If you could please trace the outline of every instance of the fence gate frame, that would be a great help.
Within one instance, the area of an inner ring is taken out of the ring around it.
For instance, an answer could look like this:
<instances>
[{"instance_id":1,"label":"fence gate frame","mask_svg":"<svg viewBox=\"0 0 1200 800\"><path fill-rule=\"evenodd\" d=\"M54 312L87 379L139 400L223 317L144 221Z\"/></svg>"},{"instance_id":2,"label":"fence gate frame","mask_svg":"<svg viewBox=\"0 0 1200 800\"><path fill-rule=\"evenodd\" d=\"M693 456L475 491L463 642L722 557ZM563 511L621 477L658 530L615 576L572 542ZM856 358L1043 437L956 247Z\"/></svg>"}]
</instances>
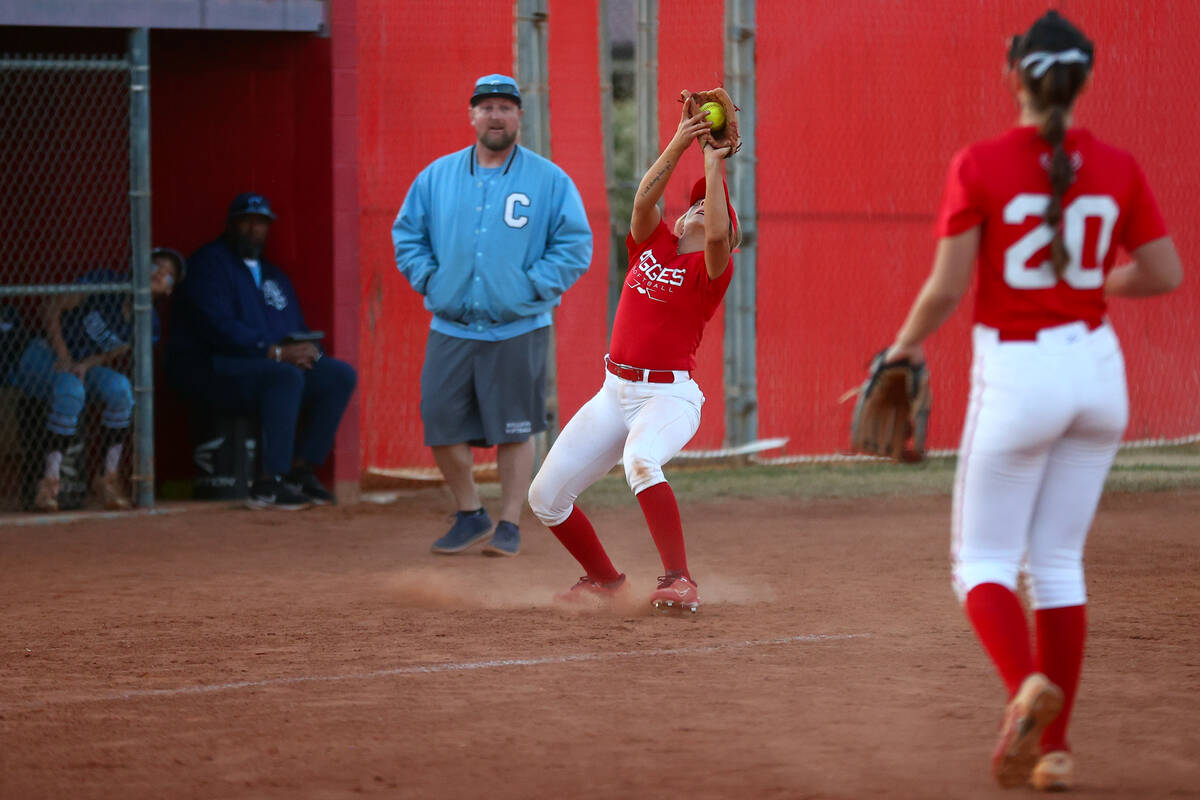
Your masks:
<instances>
[{"instance_id":1,"label":"fence gate frame","mask_svg":"<svg viewBox=\"0 0 1200 800\"><path fill-rule=\"evenodd\" d=\"M127 50L123 58L0 55L0 71L123 71L127 73L129 166L128 175L130 258L131 282L95 283L87 285L86 293L130 294L132 300L134 332L132 346L132 382L134 397L131 443L133 498L138 507L150 509L154 507L155 466L154 443L154 383L153 379L151 271L150 166L149 33L147 28L132 28L127 33ZM57 284L14 283L0 286L0 299L27 297L45 297L80 292L80 285L71 283Z\"/></svg>"}]
</instances>

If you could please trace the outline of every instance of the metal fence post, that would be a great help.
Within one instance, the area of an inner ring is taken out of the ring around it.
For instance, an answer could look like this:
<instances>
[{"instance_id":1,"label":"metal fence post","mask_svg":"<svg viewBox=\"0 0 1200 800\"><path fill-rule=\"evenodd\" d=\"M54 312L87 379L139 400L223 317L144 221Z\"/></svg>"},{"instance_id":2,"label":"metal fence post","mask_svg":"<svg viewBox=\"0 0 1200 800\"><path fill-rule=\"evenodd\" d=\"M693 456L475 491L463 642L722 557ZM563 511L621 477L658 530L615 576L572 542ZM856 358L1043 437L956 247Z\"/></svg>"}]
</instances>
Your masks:
<instances>
[{"instance_id":1,"label":"metal fence post","mask_svg":"<svg viewBox=\"0 0 1200 800\"><path fill-rule=\"evenodd\" d=\"M637 25L635 43L635 101L637 108L637 135L635 155L636 160L635 181L639 180L642 174L658 157L658 122L657 107L658 85L658 54L657 41L659 9L657 0L636 0Z\"/></svg>"},{"instance_id":2,"label":"metal fence post","mask_svg":"<svg viewBox=\"0 0 1200 800\"><path fill-rule=\"evenodd\" d=\"M134 439L132 486L134 500L138 507L150 508L154 506L155 467L154 458L154 406L152 324L153 307L150 286L151 263L150 178L150 121L148 32L146 28L130 29L128 40L128 56L130 75L129 139L130 143L129 179L131 256L134 313L133 388L135 401L133 427Z\"/></svg>"},{"instance_id":3,"label":"metal fence post","mask_svg":"<svg viewBox=\"0 0 1200 800\"><path fill-rule=\"evenodd\" d=\"M736 259L737 265L726 298L726 324L724 337L726 410L726 441L729 446L746 445L758 438L756 353L756 266L757 244L756 170L757 164L755 137L756 119L755 40L756 0L726 0L726 37L725 68L727 89L740 107L739 118L742 147L738 154L727 161L730 193L735 205L742 234L742 242Z\"/></svg>"},{"instance_id":4,"label":"metal fence post","mask_svg":"<svg viewBox=\"0 0 1200 800\"><path fill-rule=\"evenodd\" d=\"M523 115L521 130L521 144L548 159L552 157L550 133L548 77L548 0L517 0L517 54L516 77L521 88ZM546 377L546 404L547 428L544 434L534 436L534 470L538 469L559 431L559 410L556 361L556 342L555 329L552 323L547 354Z\"/></svg>"},{"instance_id":5,"label":"metal fence post","mask_svg":"<svg viewBox=\"0 0 1200 800\"><path fill-rule=\"evenodd\" d=\"M547 57L548 51L548 0L517 0L517 54L516 77L521 89L523 114L520 143L549 160L551 153L548 94Z\"/></svg>"}]
</instances>

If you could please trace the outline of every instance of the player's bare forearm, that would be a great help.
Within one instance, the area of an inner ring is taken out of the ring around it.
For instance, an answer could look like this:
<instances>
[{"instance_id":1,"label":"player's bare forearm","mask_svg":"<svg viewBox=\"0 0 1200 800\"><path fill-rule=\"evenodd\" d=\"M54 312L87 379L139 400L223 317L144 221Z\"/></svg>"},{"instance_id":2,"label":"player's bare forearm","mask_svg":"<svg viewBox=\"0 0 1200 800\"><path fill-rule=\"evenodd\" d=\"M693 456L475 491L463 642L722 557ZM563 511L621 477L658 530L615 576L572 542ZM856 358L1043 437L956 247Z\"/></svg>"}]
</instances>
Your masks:
<instances>
[{"instance_id":1,"label":"player's bare forearm","mask_svg":"<svg viewBox=\"0 0 1200 800\"><path fill-rule=\"evenodd\" d=\"M61 316L65 311L79 306L83 299L81 294L50 296L42 306L42 321L47 340L60 360L70 362L71 358L62 333L61 322Z\"/></svg>"},{"instance_id":2,"label":"player's bare forearm","mask_svg":"<svg viewBox=\"0 0 1200 800\"><path fill-rule=\"evenodd\" d=\"M910 351L921 347L926 339L934 333L951 315L957 306L959 298L955 296L941 293L927 281L910 311L909 315L897 335L893 347L898 351Z\"/></svg>"},{"instance_id":3,"label":"player's bare forearm","mask_svg":"<svg viewBox=\"0 0 1200 800\"><path fill-rule=\"evenodd\" d=\"M661 197L670 178L681 157L700 133L708 128L707 114L703 112L691 116L687 115L687 105L685 104L678 127L667 146L643 176L635 196L635 206L656 205Z\"/></svg>"},{"instance_id":4,"label":"player's bare forearm","mask_svg":"<svg viewBox=\"0 0 1200 800\"><path fill-rule=\"evenodd\" d=\"M630 232L635 242L644 241L654 230L662 217L657 205L678 162L678 156L669 145L647 171L640 182L634 201L630 223Z\"/></svg>"},{"instance_id":5,"label":"player's bare forearm","mask_svg":"<svg viewBox=\"0 0 1200 800\"><path fill-rule=\"evenodd\" d=\"M898 351L917 348L950 317L968 288L979 245L980 228L977 226L961 234L939 240L933 267L896 338L892 349Z\"/></svg>"},{"instance_id":6,"label":"player's bare forearm","mask_svg":"<svg viewBox=\"0 0 1200 800\"><path fill-rule=\"evenodd\" d=\"M731 241L730 217L724 194L723 169L724 157L730 148L714 149L710 147L704 147L704 161L706 185L705 190L704 220L705 232L705 263L709 276L714 279L722 275L728 265Z\"/></svg>"},{"instance_id":7,"label":"player's bare forearm","mask_svg":"<svg viewBox=\"0 0 1200 800\"><path fill-rule=\"evenodd\" d=\"M714 149L707 146L704 150L706 183L705 206L705 225L706 239L708 243L729 242L730 222L728 208L725 201L723 174L724 154L728 152L729 148Z\"/></svg>"},{"instance_id":8,"label":"player's bare forearm","mask_svg":"<svg viewBox=\"0 0 1200 800\"><path fill-rule=\"evenodd\" d=\"M661 198L683 151L675 153L669 145L647 171L639 184L634 204L635 208L642 207L655 206Z\"/></svg>"},{"instance_id":9,"label":"player's bare forearm","mask_svg":"<svg viewBox=\"0 0 1200 800\"><path fill-rule=\"evenodd\" d=\"M1173 291L1182 282L1182 267L1178 253L1170 237L1163 237L1139 247L1132 255L1134 262L1113 269L1106 278L1104 289L1106 296L1133 297L1148 297Z\"/></svg>"},{"instance_id":10,"label":"player's bare forearm","mask_svg":"<svg viewBox=\"0 0 1200 800\"><path fill-rule=\"evenodd\" d=\"M98 353L83 360L79 363L87 369L96 366L103 366L111 363L130 352L131 348L130 344L124 344L114 349L102 353Z\"/></svg>"}]
</instances>

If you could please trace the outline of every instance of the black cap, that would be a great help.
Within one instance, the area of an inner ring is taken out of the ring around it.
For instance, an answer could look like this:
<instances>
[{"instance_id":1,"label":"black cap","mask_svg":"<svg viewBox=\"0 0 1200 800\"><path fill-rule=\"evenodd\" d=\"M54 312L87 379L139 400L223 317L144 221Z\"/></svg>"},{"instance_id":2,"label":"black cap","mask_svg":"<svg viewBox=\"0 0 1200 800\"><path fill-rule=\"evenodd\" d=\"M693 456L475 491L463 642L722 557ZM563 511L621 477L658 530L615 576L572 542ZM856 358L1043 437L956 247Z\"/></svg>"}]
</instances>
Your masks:
<instances>
[{"instance_id":1,"label":"black cap","mask_svg":"<svg viewBox=\"0 0 1200 800\"><path fill-rule=\"evenodd\" d=\"M276 217L271 208L269 202L264 196L256 193L241 193L233 200L228 209L227 219L248 215L260 215L275 221Z\"/></svg>"}]
</instances>

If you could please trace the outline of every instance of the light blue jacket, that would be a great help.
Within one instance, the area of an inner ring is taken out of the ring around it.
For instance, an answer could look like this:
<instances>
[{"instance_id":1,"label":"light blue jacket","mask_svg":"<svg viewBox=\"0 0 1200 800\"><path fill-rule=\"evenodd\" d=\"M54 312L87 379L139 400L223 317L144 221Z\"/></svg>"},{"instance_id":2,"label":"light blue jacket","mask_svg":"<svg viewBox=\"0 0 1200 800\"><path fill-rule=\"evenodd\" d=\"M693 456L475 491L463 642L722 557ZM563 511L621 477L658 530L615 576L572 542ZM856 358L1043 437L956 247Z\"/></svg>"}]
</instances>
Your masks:
<instances>
[{"instance_id":1,"label":"light blue jacket","mask_svg":"<svg viewBox=\"0 0 1200 800\"><path fill-rule=\"evenodd\" d=\"M416 176L391 230L397 268L425 299L424 307L433 313L431 329L453 337L493 341L512 338L551 324L551 309L560 303L562 294L588 269L592 253L592 236L580 195L568 175L554 163L518 145L504 166L490 171L480 170L473 146L436 159Z\"/></svg>"}]
</instances>

